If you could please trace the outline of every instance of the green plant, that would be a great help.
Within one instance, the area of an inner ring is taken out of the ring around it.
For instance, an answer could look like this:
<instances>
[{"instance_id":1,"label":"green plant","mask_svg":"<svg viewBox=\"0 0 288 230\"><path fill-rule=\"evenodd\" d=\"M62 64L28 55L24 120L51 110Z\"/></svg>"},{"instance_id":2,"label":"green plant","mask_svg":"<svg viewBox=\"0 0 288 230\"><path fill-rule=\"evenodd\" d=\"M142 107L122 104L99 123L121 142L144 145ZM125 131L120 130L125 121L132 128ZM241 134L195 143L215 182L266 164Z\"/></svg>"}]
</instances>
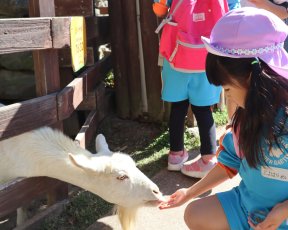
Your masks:
<instances>
[{"instance_id":1,"label":"green plant","mask_svg":"<svg viewBox=\"0 0 288 230\"><path fill-rule=\"evenodd\" d=\"M113 70L112 70L108 72L104 81L107 87L114 88L114 74Z\"/></svg>"},{"instance_id":2,"label":"green plant","mask_svg":"<svg viewBox=\"0 0 288 230\"><path fill-rule=\"evenodd\" d=\"M47 220L42 224L41 229L44 230L56 230L54 229L60 230L64 229L75 230L84 230L102 216L106 215L106 214L113 209L113 205L105 201L99 197L91 193L86 191L80 190L72 197L69 203L65 207L64 212L59 216L55 218L51 218Z\"/></svg>"},{"instance_id":3,"label":"green plant","mask_svg":"<svg viewBox=\"0 0 288 230\"><path fill-rule=\"evenodd\" d=\"M228 123L228 114L226 109L222 110L218 109L215 109L213 112L213 116L216 126L220 126L224 125Z\"/></svg>"}]
</instances>

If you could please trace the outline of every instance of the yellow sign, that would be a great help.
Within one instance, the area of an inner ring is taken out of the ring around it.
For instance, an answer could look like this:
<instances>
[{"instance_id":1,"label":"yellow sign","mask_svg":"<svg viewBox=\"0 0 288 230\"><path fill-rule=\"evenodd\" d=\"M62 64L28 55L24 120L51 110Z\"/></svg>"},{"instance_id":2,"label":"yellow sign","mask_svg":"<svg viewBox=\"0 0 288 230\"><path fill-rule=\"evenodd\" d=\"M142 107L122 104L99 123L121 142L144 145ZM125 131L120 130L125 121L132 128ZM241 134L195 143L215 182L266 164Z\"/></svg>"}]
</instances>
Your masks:
<instances>
[{"instance_id":1,"label":"yellow sign","mask_svg":"<svg viewBox=\"0 0 288 230\"><path fill-rule=\"evenodd\" d=\"M71 20L70 30L71 38L71 47L72 65L73 71L76 72L85 66L86 61L87 57L87 53L86 34L86 28L85 21L84 17L72 17Z\"/></svg>"}]
</instances>

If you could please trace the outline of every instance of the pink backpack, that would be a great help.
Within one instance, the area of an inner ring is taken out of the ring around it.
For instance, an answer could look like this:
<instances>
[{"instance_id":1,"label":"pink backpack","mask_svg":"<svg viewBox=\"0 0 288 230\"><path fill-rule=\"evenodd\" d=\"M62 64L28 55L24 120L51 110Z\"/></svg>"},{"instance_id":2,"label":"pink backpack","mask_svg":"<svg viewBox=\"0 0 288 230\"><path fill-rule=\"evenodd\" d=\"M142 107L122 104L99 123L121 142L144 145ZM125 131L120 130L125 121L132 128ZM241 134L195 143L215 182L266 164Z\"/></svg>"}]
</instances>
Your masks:
<instances>
[{"instance_id":1,"label":"pink backpack","mask_svg":"<svg viewBox=\"0 0 288 230\"><path fill-rule=\"evenodd\" d=\"M164 26L161 36L159 52L171 65L175 69L182 72L201 72L205 71L205 63L207 52L201 40L201 36L210 37L211 30L215 24L228 10L228 6L226 0L173 0L172 5L168 14L155 31L157 34Z\"/></svg>"}]
</instances>

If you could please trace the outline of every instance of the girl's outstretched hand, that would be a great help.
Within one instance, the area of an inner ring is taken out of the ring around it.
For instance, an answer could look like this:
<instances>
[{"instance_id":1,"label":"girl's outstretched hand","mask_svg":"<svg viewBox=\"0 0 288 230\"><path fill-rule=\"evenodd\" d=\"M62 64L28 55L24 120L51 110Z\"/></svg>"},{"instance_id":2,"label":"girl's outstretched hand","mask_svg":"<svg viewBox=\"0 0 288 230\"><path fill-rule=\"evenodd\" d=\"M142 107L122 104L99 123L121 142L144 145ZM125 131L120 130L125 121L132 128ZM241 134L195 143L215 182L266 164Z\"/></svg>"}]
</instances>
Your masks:
<instances>
[{"instance_id":1,"label":"girl's outstretched hand","mask_svg":"<svg viewBox=\"0 0 288 230\"><path fill-rule=\"evenodd\" d=\"M160 210L165 209L172 208L180 206L189 200L188 196L187 195L187 188L183 188L178 190L170 196L166 202L162 202L159 206L159 208Z\"/></svg>"}]
</instances>

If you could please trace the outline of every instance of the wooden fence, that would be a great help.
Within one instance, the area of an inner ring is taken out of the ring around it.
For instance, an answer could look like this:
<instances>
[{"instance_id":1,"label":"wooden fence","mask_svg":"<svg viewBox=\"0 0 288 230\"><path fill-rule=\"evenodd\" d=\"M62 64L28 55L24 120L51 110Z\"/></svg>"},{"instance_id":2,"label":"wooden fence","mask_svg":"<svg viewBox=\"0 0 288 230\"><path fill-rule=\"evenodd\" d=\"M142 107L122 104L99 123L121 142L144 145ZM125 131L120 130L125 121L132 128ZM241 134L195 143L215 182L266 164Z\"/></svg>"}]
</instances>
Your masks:
<instances>
[{"instance_id":1,"label":"wooden fence","mask_svg":"<svg viewBox=\"0 0 288 230\"><path fill-rule=\"evenodd\" d=\"M113 35L111 38L112 49L114 54L114 70L116 89L116 102L118 115L123 118L142 119L153 121L162 121L165 114L164 104L161 100L161 80L160 69L157 64L158 60L158 37L154 32L157 26L157 19L152 11L152 2L143 0L128 1L124 0L109 0L109 13L111 24L111 32Z\"/></svg>"},{"instance_id":2,"label":"wooden fence","mask_svg":"<svg viewBox=\"0 0 288 230\"><path fill-rule=\"evenodd\" d=\"M113 32L111 40L114 62L114 70L116 89L116 102L118 115L123 118L138 119L138 118L150 121L159 121L168 120L170 111L169 104L165 103L161 100L161 90L162 86L161 79L161 71L158 64L159 36L154 32L162 19L157 18L153 12L152 7L153 1L139 0L132 1L122 0L109 0L109 12L111 23L111 32ZM218 107L222 108L224 101L222 95L221 102ZM188 116L192 120L191 110Z\"/></svg>"},{"instance_id":3,"label":"wooden fence","mask_svg":"<svg viewBox=\"0 0 288 230\"><path fill-rule=\"evenodd\" d=\"M103 81L106 75L112 68L112 61L110 55L98 61L98 45L109 42L109 24L108 17L94 17L94 4L93 0L80 1L76 0L29 0L29 18L0 19L0 54L29 50L33 50L33 54L37 97L30 100L8 105L0 108L0 140L14 136L46 125L63 130L63 121L71 116L75 109L89 111L86 121L74 139L84 148L89 144L100 120L104 118L111 110L113 104L111 95L107 93ZM68 193L68 185L52 178L41 178L18 179L0 186L0 217L7 215L19 207L28 204L35 198L48 194L48 204L52 204L67 197ZM70 27L73 16L81 16L85 18L87 35L87 61L86 66L76 73L73 73L71 66L70 44L71 40Z\"/></svg>"}]
</instances>

